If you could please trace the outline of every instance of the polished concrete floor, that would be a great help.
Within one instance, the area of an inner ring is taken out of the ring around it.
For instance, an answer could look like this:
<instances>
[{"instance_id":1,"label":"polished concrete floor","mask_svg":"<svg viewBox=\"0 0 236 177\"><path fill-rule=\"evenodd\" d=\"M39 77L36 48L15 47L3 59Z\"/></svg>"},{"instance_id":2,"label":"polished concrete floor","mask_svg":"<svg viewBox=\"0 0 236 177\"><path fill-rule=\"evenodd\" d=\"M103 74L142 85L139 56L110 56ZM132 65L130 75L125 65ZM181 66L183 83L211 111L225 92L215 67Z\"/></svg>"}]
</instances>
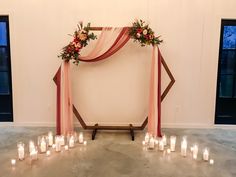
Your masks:
<instances>
[{"instance_id":1,"label":"polished concrete floor","mask_svg":"<svg viewBox=\"0 0 236 177\"><path fill-rule=\"evenodd\" d=\"M16 145L17 141L23 141L27 143L30 139L36 140L38 135L48 132L51 128L0 127L0 177L90 177L236 177L236 130L208 129L164 129L165 135L177 135L177 147L176 152L169 154L158 151L145 150L142 145L142 141L144 137L144 132L135 132L136 140L131 142L128 132L98 132L96 140L90 140L91 132L84 132L85 137L88 141L87 146L79 145L72 149L58 153L54 152L48 157L44 154L39 154L39 159L31 164L28 157L23 161L17 161L15 167L11 166L10 160L17 157ZM188 137L188 144L198 143L200 148L210 147L210 155L215 161L214 165L211 165L207 162L202 161L200 154L197 160L192 159L189 152L186 158L181 157L180 152L180 138L185 135Z\"/></svg>"}]
</instances>

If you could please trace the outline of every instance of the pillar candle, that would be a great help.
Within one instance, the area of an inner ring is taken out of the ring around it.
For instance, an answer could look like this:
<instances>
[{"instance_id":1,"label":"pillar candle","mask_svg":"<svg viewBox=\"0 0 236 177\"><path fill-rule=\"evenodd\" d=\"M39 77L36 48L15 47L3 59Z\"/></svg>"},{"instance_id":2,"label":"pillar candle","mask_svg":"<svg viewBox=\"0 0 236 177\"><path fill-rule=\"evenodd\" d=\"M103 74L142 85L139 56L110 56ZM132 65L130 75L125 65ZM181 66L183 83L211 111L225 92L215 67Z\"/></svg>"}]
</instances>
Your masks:
<instances>
[{"instance_id":1,"label":"pillar candle","mask_svg":"<svg viewBox=\"0 0 236 177\"><path fill-rule=\"evenodd\" d=\"M187 142L186 138L183 138L182 142L181 143L181 155L184 157L186 157L187 153Z\"/></svg>"},{"instance_id":2,"label":"pillar candle","mask_svg":"<svg viewBox=\"0 0 236 177\"><path fill-rule=\"evenodd\" d=\"M16 159L11 159L11 162L12 166L15 166L16 162Z\"/></svg>"},{"instance_id":3,"label":"pillar candle","mask_svg":"<svg viewBox=\"0 0 236 177\"><path fill-rule=\"evenodd\" d=\"M69 141L69 146L70 148L74 147L74 141L75 143L74 136L70 136Z\"/></svg>"},{"instance_id":4,"label":"pillar candle","mask_svg":"<svg viewBox=\"0 0 236 177\"><path fill-rule=\"evenodd\" d=\"M40 147L40 152L43 153L45 153L47 149L47 147L45 146L47 146L45 137L42 137L40 142L40 146L39 149Z\"/></svg>"},{"instance_id":5,"label":"pillar candle","mask_svg":"<svg viewBox=\"0 0 236 177\"><path fill-rule=\"evenodd\" d=\"M31 160L37 160L38 158L38 152L36 148L35 148L30 152L30 156Z\"/></svg>"},{"instance_id":6,"label":"pillar candle","mask_svg":"<svg viewBox=\"0 0 236 177\"><path fill-rule=\"evenodd\" d=\"M56 152L60 152L61 150L61 137L60 136L56 136L55 139L55 148Z\"/></svg>"},{"instance_id":7,"label":"pillar candle","mask_svg":"<svg viewBox=\"0 0 236 177\"><path fill-rule=\"evenodd\" d=\"M154 139L155 138L151 137L149 143L149 147L150 149L154 149L155 143Z\"/></svg>"},{"instance_id":8,"label":"pillar candle","mask_svg":"<svg viewBox=\"0 0 236 177\"><path fill-rule=\"evenodd\" d=\"M63 135L62 136L61 134L60 139L61 146L64 146L65 144L65 139Z\"/></svg>"},{"instance_id":9,"label":"pillar candle","mask_svg":"<svg viewBox=\"0 0 236 177\"><path fill-rule=\"evenodd\" d=\"M31 153L31 151L35 149L35 145L33 141L31 139L29 142L29 153Z\"/></svg>"},{"instance_id":10,"label":"pillar candle","mask_svg":"<svg viewBox=\"0 0 236 177\"><path fill-rule=\"evenodd\" d=\"M144 140L146 144L149 143L149 137L150 139L149 133L146 133L145 136L145 140Z\"/></svg>"},{"instance_id":11,"label":"pillar candle","mask_svg":"<svg viewBox=\"0 0 236 177\"><path fill-rule=\"evenodd\" d=\"M81 143L82 144L84 140L83 139L83 135L82 131L79 135L79 143Z\"/></svg>"},{"instance_id":12,"label":"pillar candle","mask_svg":"<svg viewBox=\"0 0 236 177\"><path fill-rule=\"evenodd\" d=\"M176 140L176 136L171 136L170 139L170 149L172 152L175 151Z\"/></svg>"},{"instance_id":13,"label":"pillar candle","mask_svg":"<svg viewBox=\"0 0 236 177\"><path fill-rule=\"evenodd\" d=\"M164 150L164 145L163 140L160 140L159 143L159 150L162 151Z\"/></svg>"},{"instance_id":14,"label":"pillar candle","mask_svg":"<svg viewBox=\"0 0 236 177\"><path fill-rule=\"evenodd\" d=\"M198 151L198 146L195 144L193 147L193 159L197 159Z\"/></svg>"},{"instance_id":15,"label":"pillar candle","mask_svg":"<svg viewBox=\"0 0 236 177\"><path fill-rule=\"evenodd\" d=\"M206 147L203 151L203 159L204 161L208 161L209 159L209 151Z\"/></svg>"},{"instance_id":16,"label":"pillar candle","mask_svg":"<svg viewBox=\"0 0 236 177\"><path fill-rule=\"evenodd\" d=\"M53 135L51 131L49 132L48 133L48 145L51 147L53 144Z\"/></svg>"},{"instance_id":17,"label":"pillar candle","mask_svg":"<svg viewBox=\"0 0 236 177\"><path fill-rule=\"evenodd\" d=\"M20 143L22 142L18 143L17 147L18 145L18 156L19 160L24 160L24 154L25 156L24 149L24 143Z\"/></svg>"},{"instance_id":18,"label":"pillar candle","mask_svg":"<svg viewBox=\"0 0 236 177\"><path fill-rule=\"evenodd\" d=\"M162 140L165 147L167 144L167 138L165 134L162 136Z\"/></svg>"}]
</instances>

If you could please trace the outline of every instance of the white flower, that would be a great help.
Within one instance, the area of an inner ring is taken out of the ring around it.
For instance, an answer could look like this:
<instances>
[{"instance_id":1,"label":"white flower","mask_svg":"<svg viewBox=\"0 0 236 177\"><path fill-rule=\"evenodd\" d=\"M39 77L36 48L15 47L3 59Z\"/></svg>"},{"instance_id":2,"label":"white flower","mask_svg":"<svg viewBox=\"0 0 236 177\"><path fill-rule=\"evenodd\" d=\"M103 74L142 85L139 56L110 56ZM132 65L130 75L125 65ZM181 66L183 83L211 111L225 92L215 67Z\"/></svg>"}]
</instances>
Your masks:
<instances>
[{"instance_id":1,"label":"white flower","mask_svg":"<svg viewBox=\"0 0 236 177\"><path fill-rule=\"evenodd\" d=\"M137 38L140 38L141 34L139 33L136 34Z\"/></svg>"},{"instance_id":2,"label":"white flower","mask_svg":"<svg viewBox=\"0 0 236 177\"><path fill-rule=\"evenodd\" d=\"M143 30L143 34L146 35L147 34L147 30L145 30L147 29Z\"/></svg>"}]
</instances>

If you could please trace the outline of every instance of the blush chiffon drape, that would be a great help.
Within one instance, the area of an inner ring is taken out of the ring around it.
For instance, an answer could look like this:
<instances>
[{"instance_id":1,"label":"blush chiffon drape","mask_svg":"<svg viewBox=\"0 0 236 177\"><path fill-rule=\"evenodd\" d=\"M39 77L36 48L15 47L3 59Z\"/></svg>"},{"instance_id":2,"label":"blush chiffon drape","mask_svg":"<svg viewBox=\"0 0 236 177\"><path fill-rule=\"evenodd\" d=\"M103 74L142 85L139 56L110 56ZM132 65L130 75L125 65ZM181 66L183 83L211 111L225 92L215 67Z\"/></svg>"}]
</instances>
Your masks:
<instances>
[{"instance_id":1,"label":"blush chiffon drape","mask_svg":"<svg viewBox=\"0 0 236 177\"><path fill-rule=\"evenodd\" d=\"M73 131L73 108L71 92L70 67L70 63L67 61L63 61L55 76L55 80L57 87L57 125L57 134L65 134L69 133ZM160 51L157 46L153 46L152 56L152 60L150 78L149 108L148 117L148 132L154 136L161 136L161 128L160 124L161 118L161 56L162 58ZM106 59L115 53L120 49L128 42L130 38L129 33L129 27L117 28L107 28L103 28L95 46L88 55L79 57L79 60L85 62L94 62Z\"/></svg>"}]
</instances>

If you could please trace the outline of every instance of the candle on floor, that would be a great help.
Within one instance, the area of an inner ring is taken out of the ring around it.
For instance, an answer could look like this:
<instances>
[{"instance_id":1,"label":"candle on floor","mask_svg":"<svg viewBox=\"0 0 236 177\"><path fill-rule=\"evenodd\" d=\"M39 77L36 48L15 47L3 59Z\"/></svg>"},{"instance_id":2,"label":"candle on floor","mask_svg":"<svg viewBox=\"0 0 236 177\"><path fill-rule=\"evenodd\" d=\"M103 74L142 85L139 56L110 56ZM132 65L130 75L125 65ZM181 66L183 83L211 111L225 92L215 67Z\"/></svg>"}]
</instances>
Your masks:
<instances>
[{"instance_id":1,"label":"candle on floor","mask_svg":"<svg viewBox=\"0 0 236 177\"><path fill-rule=\"evenodd\" d=\"M145 144L145 141L142 141L142 145L145 146L146 142Z\"/></svg>"},{"instance_id":2,"label":"candle on floor","mask_svg":"<svg viewBox=\"0 0 236 177\"><path fill-rule=\"evenodd\" d=\"M193 159L197 160L195 159L197 159L198 151L198 146L195 144L193 147Z\"/></svg>"},{"instance_id":3,"label":"candle on floor","mask_svg":"<svg viewBox=\"0 0 236 177\"><path fill-rule=\"evenodd\" d=\"M56 147L55 143L54 145L53 143L52 148L55 149Z\"/></svg>"},{"instance_id":4,"label":"candle on floor","mask_svg":"<svg viewBox=\"0 0 236 177\"><path fill-rule=\"evenodd\" d=\"M45 137L43 137L45 136L41 137L39 145L40 151L42 153L46 153L47 149L47 145Z\"/></svg>"},{"instance_id":5,"label":"candle on floor","mask_svg":"<svg viewBox=\"0 0 236 177\"><path fill-rule=\"evenodd\" d=\"M214 164L214 160L212 159L210 159L209 163L211 164L209 165L213 165Z\"/></svg>"},{"instance_id":6,"label":"candle on floor","mask_svg":"<svg viewBox=\"0 0 236 177\"><path fill-rule=\"evenodd\" d=\"M155 145L158 145L159 142L158 139L155 139Z\"/></svg>"},{"instance_id":7,"label":"candle on floor","mask_svg":"<svg viewBox=\"0 0 236 177\"><path fill-rule=\"evenodd\" d=\"M11 165L14 166L16 165L16 159L11 159Z\"/></svg>"},{"instance_id":8,"label":"candle on floor","mask_svg":"<svg viewBox=\"0 0 236 177\"><path fill-rule=\"evenodd\" d=\"M47 150L46 155L46 156L50 156L51 154L50 150Z\"/></svg>"},{"instance_id":9,"label":"candle on floor","mask_svg":"<svg viewBox=\"0 0 236 177\"><path fill-rule=\"evenodd\" d=\"M35 146L35 149L32 150L30 154L31 161L32 160L37 160L38 158L38 152Z\"/></svg>"},{"instance_id":10,"label":"candle on floor","mask_svg":"<svg viewBox=\"0 0 236 177\"><path fill-rule=\"evenodd\" d=\"M87 144L87 140L86 142L85 140L83 144L86 146Z\"/></svg>"},{"instance_id":11,"label":"candle on floor","mask_svg":"<svg viewBox=\"0 0 236 177\"><path fill-rule=\"evenodd\" d=\"M150 138L148 149L149 148L150 149L154 149L155 145L155 142L153 137Z\"/></svg>"},{"instance_id":12,"label":"candle on floor","mask_svg":"<svg viewBox=\"0 0 236 177\"><path fill-rule=\"evenodd\" d=\"M63 135L61 135L60 138L60 142L61 146L64 146L65 144L65 139Z\"/></svg>"},{"instance_id":13,"label":"candle on floor","mask_svg":"<svg viewBox=\"0 0 236 177\"><path fill-rule=\"evenodd\" d=\"M33 141L31 139L29 142L29 152L30 154L32 150L35 149L35 145Z\"/></svg>"},{"instance_id":14,"label":"candle on floor","mask_svg":"<svg viewBox=\"0 0 236 177\"><path fill-rule=\"evenodd\" d=\"M170 149L172 152L175 151L176 140L176 136L171 136L170 139Z\"/></svg>"},{"instance_id":15,"label":"candle on floor","mask_svg":"<svg viewBox=\"0 0 236 177\"><path fill-rule=\"evenodd\" d=\"M162 136L162 140L165 147L167 144L167 138L165 134Z\"/></svg>"},{"instance_id":16,"label":"candle on floor","mask_svg":"<svg viewBox=\"0 0 236 177\"><path fill-rule=\"evenodd\" d=\"M149 133L146 133L145 135L145 139L144 140L147 145L149 143L149 139L150 139Z\"/></svg>"},{"instance_id":17,"label":"candle on floor","mask_svg":"<svg viewBox=\"0 0 236 177\"><path fill-rule=\"evenodd\" d=\"M66 151L69 149L68 145L65 145L64 147Z\"/></svg>"},{"instance_id":18,"label":"candle on floor","mask_svg":"<svg viewBox=\"0 0 236 177\"><path fill-rule=\"evenodd\" d=\"M70 148L74 147L75 141L74 136L70 136L69 141L69 146Z\"/></svg>"},{"instance_id":19,"label":"candle on floor","mask_svg":"<svg viewBox=\"0 0 236 177\"><path fill-rule=\"evenodd\" d=\"M79 143L82 144L83 144L83 140L84 142L83 138L83 134L82 131L79 135Z\"/></svg>"},{"instance_id":20,"label":"candle on floor","mask_svg":"<svg viewBox=\"0 0 236 177\"><path fill-rule=\"evenodd\" d=\"M53 134L50 130L50 132L48 132L48 145L51 147L53 144Z\"/></svg>"},{"instance_id":21,"label":"candle on floor","mask_svg":"<svg viewBox=\"0 0 236 177\"><path fill-rule=\"evenodd\" d=\"M162 151L164 150L164 144L162 138L159 142L159 150Z\"/></svg>"},{"instance_id":22,"label":"candle on floor","mask_svg":"<svg viewBox=\"0 0 236 177\"><path fill-rule=\"evenodd\" d=\"M56 136L55 139L55 150L56 152L60 152L61 150L61 136Z\"/></svg>"},{"instance_id":23,"label":"candle on floor","mask_svg":"<svg viewBox=\"0 0 236 177\"><path fill-rule=\"evenodd\" d=\"M203 151L203 159L204 161L208 161L209 159L209 151L206 147Z\"/></svg>"},{"instance_id":24,"label":"candle on floor","mask_svg":"<svg viewBox=\"0 0 236 177\"><path fill-rule=\"evenodd\" d=\"M18 150L18 159L20 160L24 160L25 153L24 152L24 143L20 142L17 144Z\"/></svg>"},{"instance_id":25,"label":"candle on floor","mask_svg":"<svg viewBox=\"0 0 236 177\"><path fill-rule=\"evenodd\" d=\"M188 156L187 155L187 139L185 138L184 137L181 143L181 155L184 157Z\"/></svg>"},{"instance_id":26,"label":"candle on floor","mask_svg":"<svg viewBox=\"0 0 236 177\"><path fill-rule=\"evenodd\" d=\"M168 148L167 150L167 154L170 154L171 153L171 149Z\"/></svg>"},{"instance_id":27,"label":"candle on floor","mask_svg":"<svg viewBox=\"0 0 236 177\"><path fill-rule=\"evenodd\" d=\"M191 153L192 151L193 153L193 149L194 149L192 145L190 148Z\"/></svg>"}]
</instances>

